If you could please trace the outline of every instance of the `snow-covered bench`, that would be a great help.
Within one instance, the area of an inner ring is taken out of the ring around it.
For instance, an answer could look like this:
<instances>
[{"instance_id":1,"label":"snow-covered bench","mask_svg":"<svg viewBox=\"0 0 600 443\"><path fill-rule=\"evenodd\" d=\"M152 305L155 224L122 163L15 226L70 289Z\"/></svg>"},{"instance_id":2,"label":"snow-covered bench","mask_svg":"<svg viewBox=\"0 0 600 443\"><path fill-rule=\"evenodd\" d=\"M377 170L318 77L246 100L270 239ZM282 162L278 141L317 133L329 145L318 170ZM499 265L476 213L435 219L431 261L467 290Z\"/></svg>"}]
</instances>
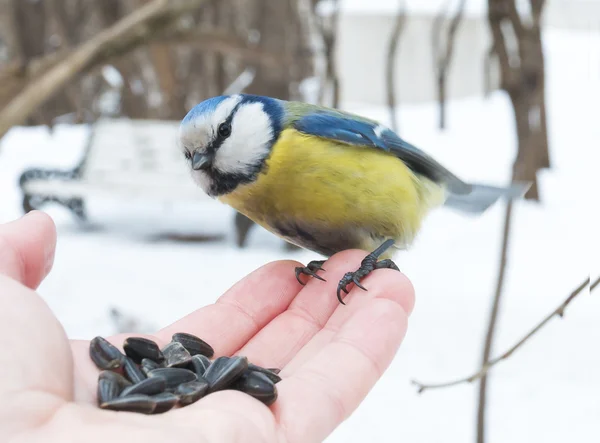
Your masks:
<instances>
[{"instance_id":1,"label":"snow-covered bench","mask_svg":"<svg viewBox=\"0 0 600 443\"><path fill-rule=\"evenodd\" d=\"M73 170L57 170L33 168L25 170L21 175L19 183L23 194L23 210L28 212L47 202L57 202L67 207L82 221L86 221L85 198L96 196L118 196L151 198L157 200L202 202L210 199L191 179L183 156L176 146L179 122L154 120L102 119L94 124L87 147L80 163Z\"/></svg>"}]
</instances>

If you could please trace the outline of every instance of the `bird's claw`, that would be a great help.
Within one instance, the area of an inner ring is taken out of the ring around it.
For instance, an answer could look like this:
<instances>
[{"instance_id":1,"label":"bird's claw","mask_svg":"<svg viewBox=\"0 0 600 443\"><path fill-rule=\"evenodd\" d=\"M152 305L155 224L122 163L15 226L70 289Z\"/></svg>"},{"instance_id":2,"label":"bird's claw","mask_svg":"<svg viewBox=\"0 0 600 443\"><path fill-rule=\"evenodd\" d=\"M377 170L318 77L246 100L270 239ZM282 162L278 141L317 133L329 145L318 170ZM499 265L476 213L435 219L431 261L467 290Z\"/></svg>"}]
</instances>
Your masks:
<instances>
[{"instance_id":1,"label":"bird's claw","mask_svg":"<svg viewBox=\"0 0 600 443\"><path fill-rule=\"evenodd\" d=\"M296 267L295 272L296 278L301 285L305 285L305 283L301 281L300 276L301 274L316 278L317 279L323 281L327 281L316 273L316 272L320 270L325 271L322 267L325 261L311 261L304 267Z\"/></svg>"},{"instance_id":2,"label":"bird's claw","mask_svg":"<svg viewBox=\"0 0 600 443\"><path fill-rule=\"evenodd\" d=\"M362 285L360 283L359 279L362 278L376 268L374 267L370 269L363 267L364 261L363 259L363 263L357 271L353 272L349 272L345 274L338 284L337 291L337 298L340 303L345 305L341 297L341 291L347 294L349 294L347 287L349 284L353 283L362 290L367 291L367 289Z\"/></svg>"},{"instance_id":3,"label":"bird's claw","mask_svg":"<svg viewBox=\"0 0 600 443\"><path fill-rule=\"evenodd\" d=\"M353 283L362 290L367 291L367 290L359 281L376 269L388 268L389 269L400 270L391 259L385 259L377 262L378 257L392 244L388 241L363 259L358 270L346 273L340 281L337 290L337 297L339 302L345 305L341 297L341 290L347 294L349 293L347 286L351 283Z\"/></svg>"}]
</instances>

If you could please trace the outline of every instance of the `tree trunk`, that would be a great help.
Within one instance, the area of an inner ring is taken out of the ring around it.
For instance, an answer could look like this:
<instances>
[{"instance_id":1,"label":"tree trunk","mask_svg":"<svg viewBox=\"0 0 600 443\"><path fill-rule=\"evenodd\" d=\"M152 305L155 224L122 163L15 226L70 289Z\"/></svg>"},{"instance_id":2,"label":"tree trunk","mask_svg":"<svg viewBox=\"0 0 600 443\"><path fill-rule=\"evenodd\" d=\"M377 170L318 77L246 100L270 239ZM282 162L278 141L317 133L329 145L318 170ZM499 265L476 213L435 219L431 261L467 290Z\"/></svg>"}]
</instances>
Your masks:
<instances>
[{"instance_id":1,"label":"tree trunk","mask_svg":"<svg viewBox=\"0 0 600 443\"><path fill-rule=\"evenodd\" d=\"M518 144L518 153L514 171L514 180L519 181L527 181L533 183L525 196L528 199L539 200L539 193L537 183L537 170L550 167L546 117L544 61L540 22L544 0L530 0L532 13L531 24L526 25L518 13L514 0L507 2L500 0L489 0L489 21L494 41L494 54L500 62L501 87L509 96L513 107ZM517 50L510 50L513 46Z\"/></svg>"}]
</instances>

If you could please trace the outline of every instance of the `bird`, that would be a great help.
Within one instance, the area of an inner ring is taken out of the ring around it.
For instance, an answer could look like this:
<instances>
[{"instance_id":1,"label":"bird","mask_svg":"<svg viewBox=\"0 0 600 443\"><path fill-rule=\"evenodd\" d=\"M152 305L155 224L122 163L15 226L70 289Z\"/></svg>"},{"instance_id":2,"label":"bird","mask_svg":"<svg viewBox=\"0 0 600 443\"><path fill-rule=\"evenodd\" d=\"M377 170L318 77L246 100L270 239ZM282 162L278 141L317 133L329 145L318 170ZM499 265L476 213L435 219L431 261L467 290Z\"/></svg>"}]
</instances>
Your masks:
<instances>
[{"instance_id":1,"label":"bird","mask_svg":"<svg viewBox=\"0 0 600 443\"><path fill-rule=\"evenodd\" d=\"M210 97L194 105L180 121L177 146L184 158L194 183L210 197L227 205L285 241L325 257L349 249L370 250L357 269L345 273L338 283L336 294L339 302L345 305L341 293L349 294L348 286L353 284L364 290L361 280L375 270L384 268L400 270L393 260L395 252L409 248L420 230L423 221L433 209L443 206L469 214L481 214L501 198L515 199L524 195L530 183L512 183L505 187L465 182L425 152L402 138L390 128L372 119L334 108L260 95L240 93ZM317 272L322 271L325 260L312 260L307 265L294 268L296 277L302 285L301 274L325 281Z\"/></svg>"}]
</instances>

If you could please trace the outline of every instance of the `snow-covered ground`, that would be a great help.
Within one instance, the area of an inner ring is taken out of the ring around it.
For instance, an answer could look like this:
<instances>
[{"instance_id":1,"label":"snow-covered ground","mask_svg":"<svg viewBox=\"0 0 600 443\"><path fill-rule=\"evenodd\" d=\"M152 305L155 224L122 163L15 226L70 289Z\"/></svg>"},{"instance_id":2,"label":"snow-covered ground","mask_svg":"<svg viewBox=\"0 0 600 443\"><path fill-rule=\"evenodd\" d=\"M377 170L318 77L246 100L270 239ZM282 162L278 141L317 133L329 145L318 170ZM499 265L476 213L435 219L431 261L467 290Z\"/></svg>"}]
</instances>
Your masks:
<instances>
[{"instance_id":1,"label":"snow-covered ground","mask_svg":"<svg viewBox=\"0 0 600 443\"><path fill-rule=\"evenodd\" d=\"M67 210L52 205L45 208L58 224L59 238L54 270L39 290L74 339L114 333L110 307L143 319L145 328L161 327L196 308L210 303L242 277L267 261L290 258L305 262L316 257L307 251L285 252L280 241L260 228L253 230L248 248L239 251L233 243L232 210L219 205L163 207L152 202L135 203L115 197L112 201L88 201L93 230L82 231ZM469 374L477 368L497 270L503 207L499 204L480 218L471 218L440 209L430 217L413 249L398 256L396 261L416 286L417 303L403 346L386 374L353 416L330 437L327 442L463 442L475 440L476 386L464 385L417 395L410 379L437 382ZM495 350L499 353L518 339L546 314L553 310L590 271L596 277L600 269L597 199L600 134L597 103L600 93L600 35L552 33L545 37L548 69L548 105L552 169L540 174L541 204L520 201L516 207L505 295L502 305ZM600 434L600 296L587 293L572 302L563 320L555 319L527 345L492 371L488 410L490 443L512 442L579 443L598 441ZM511 110L505 95L498 93L487 99L476 97L449 104L449 129L441 134L436 128L436 106L402 107L399 118L403 136L430 152L466 179L505 183L516 150ZM20 216L20 196L15 179L26 166L72 165L79 159L86 134L86 128L58 127L52 136L43 128L13 129L0 145L0 223ZM155 238L158 233L173 232L226 235L224 240L201 243L180 243ZM388 122L387 111L347 104L347 108ZM152 227L141 221L152 216ZM216 252L222 260L210 259Z\"/></svg>"}]
</instances>

